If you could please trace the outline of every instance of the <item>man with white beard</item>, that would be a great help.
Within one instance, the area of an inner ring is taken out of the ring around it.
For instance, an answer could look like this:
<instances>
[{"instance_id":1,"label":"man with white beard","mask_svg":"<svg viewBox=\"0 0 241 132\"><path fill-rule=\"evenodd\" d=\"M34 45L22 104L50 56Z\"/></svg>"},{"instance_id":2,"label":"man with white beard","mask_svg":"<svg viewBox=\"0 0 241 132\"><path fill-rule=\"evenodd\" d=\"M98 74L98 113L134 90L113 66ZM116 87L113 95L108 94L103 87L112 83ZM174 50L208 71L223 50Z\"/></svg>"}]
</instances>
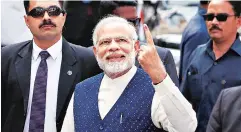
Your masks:
<instances>
[{"instance_id":1,"label":"man with white beard","mask_svg":"<svg viewBox=\"0 0 241 132\"><path fill-rule=\"evenodd\" d=\"M186 132L191 132L195 131L197 124L196 115L191 106L171 80L164 67L156 51L150 31L146 25L144 27L145 33L147 40L147 44L140 46L137 40L137 35L134 26L124 19L116 16L109 16L102 19L96 26L93 34L94 52L100 67L105 72L85 80L77 85L67 111L62 130L62 132L72 132L89 131L93 132L102 131L113 131L117 132L122 131L155 131ZM140 69L135 66L135 57L137 54L139 63L142 65L143 69Z\"/></svg>"}]
</instances>

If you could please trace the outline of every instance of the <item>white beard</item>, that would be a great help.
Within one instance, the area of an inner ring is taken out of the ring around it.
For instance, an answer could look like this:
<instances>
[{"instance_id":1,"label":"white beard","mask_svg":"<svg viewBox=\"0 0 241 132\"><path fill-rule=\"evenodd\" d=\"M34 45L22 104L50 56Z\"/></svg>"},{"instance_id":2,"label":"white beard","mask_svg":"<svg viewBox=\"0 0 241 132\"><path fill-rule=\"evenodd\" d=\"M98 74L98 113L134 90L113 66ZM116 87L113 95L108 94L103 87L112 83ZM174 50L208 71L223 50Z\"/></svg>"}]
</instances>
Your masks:
<instances>
[{"instance_id":1,"label":"white beard","mask_svg":"<svg viewBox=\"0 0 241 132\"><path fill-rule=\"evenodd\" d=\"M129 54L121 53L124 54L125 58L125 59L119 62L110 62L106 61L106 57L111 54L110 52L106 53L104 57L103 56L104 60L98 57L100 56L97 56L97 61L99 66L104 72L108 74L112 74L119 73L131 68L135 63L135 50L133 49Z\"/></svg>"}]
</instances>

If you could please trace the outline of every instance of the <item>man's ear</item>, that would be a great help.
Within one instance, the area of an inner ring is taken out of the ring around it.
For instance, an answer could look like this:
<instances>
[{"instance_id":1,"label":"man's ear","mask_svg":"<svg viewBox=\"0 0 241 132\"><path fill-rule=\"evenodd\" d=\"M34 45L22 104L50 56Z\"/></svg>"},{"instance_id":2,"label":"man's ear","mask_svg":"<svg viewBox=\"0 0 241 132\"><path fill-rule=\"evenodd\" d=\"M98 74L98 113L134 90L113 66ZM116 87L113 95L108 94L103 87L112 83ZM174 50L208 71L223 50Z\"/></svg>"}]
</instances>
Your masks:
<instances>
[{"instance_id":1,"label":"man's ear","mask_svg":"<svg viewBox=\"0 0 241 132\"><path fill-rule=\"evenodd\" d=\"M141 41L137 40L134 45L134 48L137 56L137 54L140 48L140 42Z\"/></svg>"},{"instance_id":2,"label":"man's ear","mask_svg":"<svg viewBox=\"0 0 241 132\"><path fill-rule=\"evenodd\" d=\"M97 51L96 46L93 46L93 52L96 57L97 52L96 54Z\"/></svg>"},{"instance_id":3,"label":"man's ear","mask_svg":"<svg viewBox=\"0 0 241 132\"><path fill-rule=\"evenodd\" d=\"M66 21L67 13L65 12L63 15L64 24Z\"/></svg>"},{"instance_id":4,"label":"man's ear","mask_svg":"<svg viewBox=\"0 0 241 132\"><path fill-rule=\"evenodd\" d=\"M237 29L239 29L241 25L241 17L240 15L237 19Z\"/></svg>"},{"instance_id":5,"label":"man's ear","mask_svg":"<svg viewBox=\"0 0 241 132\"><path fill-rule=\"evenodd\" d=\"M27 15L24 15L24 18L26 26L29 28L29 23Z\"/></svg>"}]
</instances>

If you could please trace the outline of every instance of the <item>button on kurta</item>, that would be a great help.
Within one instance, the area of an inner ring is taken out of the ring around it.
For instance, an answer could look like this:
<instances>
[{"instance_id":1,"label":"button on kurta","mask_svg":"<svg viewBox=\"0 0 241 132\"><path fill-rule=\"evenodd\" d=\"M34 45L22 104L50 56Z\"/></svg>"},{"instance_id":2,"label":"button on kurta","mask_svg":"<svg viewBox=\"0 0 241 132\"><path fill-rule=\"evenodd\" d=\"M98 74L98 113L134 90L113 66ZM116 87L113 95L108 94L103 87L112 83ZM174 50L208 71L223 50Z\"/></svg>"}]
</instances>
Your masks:
<instances>
[{"instance_id":1,"label":"button on kurta","mask_svg":"<svg viewBox=\"0 0 241 132\"><path fill-rule=\"evenodd\" d=\"M102 130L104 129L102 125L100 125L99 129Z\"/></svg>"}]
</instances>

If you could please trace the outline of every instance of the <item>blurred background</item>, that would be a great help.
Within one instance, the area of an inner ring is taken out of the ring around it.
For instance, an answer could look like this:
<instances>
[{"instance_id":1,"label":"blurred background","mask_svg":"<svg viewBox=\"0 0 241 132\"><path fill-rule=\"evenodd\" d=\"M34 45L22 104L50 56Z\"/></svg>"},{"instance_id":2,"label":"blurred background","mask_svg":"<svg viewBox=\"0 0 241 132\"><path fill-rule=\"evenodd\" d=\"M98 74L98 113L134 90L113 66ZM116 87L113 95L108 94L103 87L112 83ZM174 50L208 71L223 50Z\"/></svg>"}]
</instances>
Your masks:
<instances>
[{"instance_id":1,"label":"blurred background","mask_svg":"<svg viewBox=\"0 0 241 132\"><path fill-rule=\"evenodd\" d=\"M193 16L197 13L199 4L199 0L187 0L183 1L179 0L154 0L148 1L138 0L137 12L138 16L142 19L142 22L147 24L151 31L156 45L170 49L173 55L176 65L177 71L179 71L180 55L180 45L182 37L182 33L187 24ZM94 1L85 0L81 1L64 1L64 7L67 13L67 19L63 31L63 35L69 42L83 46L88 47L92 45L92 40L90 39L92 35L92 31L95 25L98 21L98 17L99 13L98 10L100 1ZM29 30L25 25L23 15L24 17L25 13L23 5L23 1L19 1L11 0L10 1L2 0L1 3L1 44L2 46L24 41L32 39L32 36Z\"/></svg>"},{"instance_id":2,"label":"blurred background","mask_svg":"<svg viewBox=\"0 0 241 132\"><path fill-rule=\"evenodd\" d=\"M180 59L180 45L182 37L182 33L184 29L188 23L191 18L197 13L199 4L199 0L174 1L172 0L164 0L162 1L154 1L144 2L143 8L145 17L144 22L149 26L152 31L152 34L156 45L168 48L172 53L176 65L177 71L179 71Z\"/></svg>"}]
</instances>

